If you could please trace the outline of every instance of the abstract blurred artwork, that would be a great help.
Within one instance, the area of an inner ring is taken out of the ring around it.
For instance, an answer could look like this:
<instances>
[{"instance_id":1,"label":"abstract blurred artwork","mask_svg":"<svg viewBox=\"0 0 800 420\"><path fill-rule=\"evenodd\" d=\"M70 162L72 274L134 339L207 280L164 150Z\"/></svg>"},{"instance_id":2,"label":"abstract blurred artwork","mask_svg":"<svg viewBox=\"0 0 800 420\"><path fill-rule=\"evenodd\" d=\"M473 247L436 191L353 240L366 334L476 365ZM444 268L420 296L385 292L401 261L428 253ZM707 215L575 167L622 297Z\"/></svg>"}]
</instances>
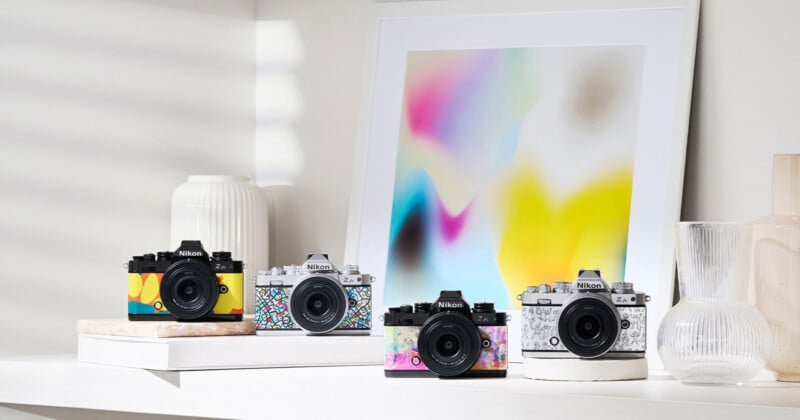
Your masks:
<instances>
[{"instance_id":1,"label":"abstract blurred artwork","mask_svg":"<svg viewBox=\"0 0 800 420\"><path fill-rule=\"evenodd\" d=\"M526 287L575 278L580 268L600 269L608 282L627 281L650 296L646 328L654 332L673 303L674 275L674 226L680 217L699 7L699 0L642 1L635 6L600 0L587 9L530 2L381 2L371 23L376 30L365 61L364 86L344 257L375 276L373 306L376 316L391 307L410 302L434 301L442 289L460 289L468 302L492 302L514 318L520 316L518 296ZM519 354L519 328L509 329L510 354ZM647 348L656 349L655 335L649 335Z\"/></svg>"},{"instance_id":2,"label":"abstract blurred artwork","mask_svg":"<svg viewBox=\"0 0 800 420\"><path fill-rule=\"evenodd\" d=\"M435 298L441 289L460 289L468 300L487 300L502 308L520 308L516 297L526 286L574 279L579 268L601 269L607 281L622 281L625 268L645 48L633 45L408 51L406 58L393 188L384 298L384 305L418 301L423 297Z\"/></svg>"}]
</instances>

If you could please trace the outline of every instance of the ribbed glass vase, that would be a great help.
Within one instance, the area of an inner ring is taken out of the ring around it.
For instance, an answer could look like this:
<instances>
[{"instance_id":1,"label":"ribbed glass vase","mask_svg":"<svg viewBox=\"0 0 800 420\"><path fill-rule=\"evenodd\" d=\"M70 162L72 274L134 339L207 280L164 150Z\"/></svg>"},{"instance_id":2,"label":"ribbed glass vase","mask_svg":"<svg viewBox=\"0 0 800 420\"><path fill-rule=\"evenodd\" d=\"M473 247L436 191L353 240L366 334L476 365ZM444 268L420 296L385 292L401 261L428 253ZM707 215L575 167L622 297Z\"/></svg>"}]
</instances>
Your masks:
<instances>
[{"instance_id":1,"label":"ribbed glass vase","mask_svg":"<svg viewBox=\"0 0 800 420\"><path fill-rule=\"evenodd\" d=\"M658 332L658 350L665 369L679 380L686 383L739 384L748 380L764 367L770 348L770 331L764 316L753 306L748 303L747 293L752 257L752 229L750 225L729 223L702 223L690 222L677 225L677 255L679 275L680 300L664 318Z\"/></svg>"}]
</instances>

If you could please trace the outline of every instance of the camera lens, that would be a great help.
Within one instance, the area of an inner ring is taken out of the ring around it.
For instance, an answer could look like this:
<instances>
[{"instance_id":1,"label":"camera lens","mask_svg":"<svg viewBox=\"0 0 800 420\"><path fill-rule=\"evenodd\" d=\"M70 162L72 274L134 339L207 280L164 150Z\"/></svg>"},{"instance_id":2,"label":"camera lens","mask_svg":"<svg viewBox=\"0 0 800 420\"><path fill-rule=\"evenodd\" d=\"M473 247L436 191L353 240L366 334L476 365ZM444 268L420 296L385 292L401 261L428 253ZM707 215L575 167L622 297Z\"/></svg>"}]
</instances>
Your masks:
<instances>
[{"instance_id":1,"label":"camera lens","mask_svg":"<svg viewBox=\"0 0 800 420\"><path fill-rule=\"evenodd\" d=\"M321 293L317 293L310 295L306 301L306 309L311 315L315 317L319 317L329 310L331 306L331 302L325 294Z\"/></svg>"},{"instance_id":2,"label":"camera lens","mask_svg":"<svg viewBox=\"0 0 800 420\"><path fill-rule=\"evenodd\" d=\"M289 305L291 314L297 325L308 332L318 334L329 332L339 326L347 313L348 305L347 295L341 285L336 280L316 274L299 280L291 294Z\"/></svg>"},{"instance_id":3,"label":"camera lens","mask_svg":"<svg viewBox=\"0 0 800 420\"><path fill-rule=\"evenodd\" d=\"M439 338L436 344L436 351L445 357L451 357L456 354L457 354L460 349L460 343L458 339L455 335L449 334L445 334Z\"/></svg>"},{"instance_id":4,"label":"camera lens","mask_svg":"<svg viewBox=\"0 0 800 420\"><path fill-rule=\"evenodd\" d=\"M167 310L179 320L197 320L210 312L218 300L219 290L218 282L215 274L208 265L199 261L186 259L177 261L168 267L161 280L160 291L162 299Z\"/></svg>"},{"instance_id":5,"label":"camera lens","mask_svg":"<svg viewBox=\"0 0 800 420\"><path fill-rule=\"evenodd\" d=\"M596 316L592 315L584 315L576 321L576 333L581 339L586 340L591 340L597 337L600 332L601 328L600 321Z\"/></svg>"},{"instance_id":6,"label":"camera lens","mask_svg":"<svg viewBox=\"0 0 800 420\"><path fill-rule=\"evenodd\" d=\"M448 312L440 312L427 319L420 330L418 342L420 356L428 369L441 376L458 376L469 370L477 361L481 352L481 337L477 326L463 314Z\"/></svg>"},{"instance_id":7,"label":"camera lens","mask_svg":"<svg viewBox=\"0 0 800 420\"><path fill-rule=\"evenodd\" d=\"M177 294L180 299L186 301L192 301L198 298L198 286L196 281L192 277L187 279L181 279L180 282L182 283L177 286Z\"/></svg>"},{"instance_id":8,"label":"camera lens","mask_svg":"<svg viewBox=\"0 0 800 420\"><path fill-rule=\"evenodd\" d=\"M601 356L610 350L616 342L620 332L620 318L615 306L603 296L589 293L578 297L564 304L557 323L557 330L561 341L568 350L579 357L592 358Z\"/></svg>"}]
</instances>

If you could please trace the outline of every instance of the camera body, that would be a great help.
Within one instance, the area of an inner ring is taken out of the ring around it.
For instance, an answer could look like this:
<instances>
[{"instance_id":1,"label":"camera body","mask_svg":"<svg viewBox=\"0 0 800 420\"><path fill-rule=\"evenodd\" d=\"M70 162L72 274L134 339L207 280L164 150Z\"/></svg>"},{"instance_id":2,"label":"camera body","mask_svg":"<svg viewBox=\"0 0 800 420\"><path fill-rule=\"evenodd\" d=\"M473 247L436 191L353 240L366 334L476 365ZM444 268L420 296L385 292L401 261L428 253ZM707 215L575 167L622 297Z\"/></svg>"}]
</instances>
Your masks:
<instances>
[{"instance_id":1,"label":"camera body","mask_svg":"<svg viewBox=\"0 0 800 420\"><path fill-rule=\"evenodd\" d=\"M241 261L232 260L230 252L214 252L209 258L200 241L183 241L178 249L173 252L167 251L133 257L127 264L128 272L128 318L132 321L170 320L187 321L241 321L243 310L243 265Z\"/></svg>"},{"instance_id":2,"label":"camera body","mask_svg":"<svg viewBox=\"0 0 800 420\"><path fill-rule=\"evenodd\" d=\"M385 377L415 377L438 376L443 378L452 377L505 377L507 373L507 359L508 341L507 315L502 312L496 312L492 303L476 303L473 308L463 299L460 291L442 291L439 298L433 303L416 303L413 308L409 305L390 308L384 315L385 358L384 363Z\"/></svg>"},{"instance_id":3,"label":"camera body","mask_svg":"<svg viewBox=\"0 0 800 420\"><path fill-rule=\"evenodd\" d=\"M340 271L330 262L326 254L311 254L302 266L293 266L275 267L268 271L261 272L256 276L255 295L255 316L256 334L260 335L291 334L301 332L308 334L324 334L328 333L343 334L369 335L372 325L372 283L374 279L371 275L360 273L356 265L344 265Z\"/></svg>"},{"instance_id":4,"label":"camera body","mask_svg":"<svg viewBox=\"0 0 800 420\"><path fill-rule=\"evenodd\" d=\"M600 357L626 359L644 357L646 348L646 302L650 300L646 294L634 291L632 283L614 283L610 289L598 270L580 270L577 279L572 282L557 282L553 284L529 287L518 297L522 302L522 348L524 357L547 358L596 358Z\"/></svg>"}]
</instances>

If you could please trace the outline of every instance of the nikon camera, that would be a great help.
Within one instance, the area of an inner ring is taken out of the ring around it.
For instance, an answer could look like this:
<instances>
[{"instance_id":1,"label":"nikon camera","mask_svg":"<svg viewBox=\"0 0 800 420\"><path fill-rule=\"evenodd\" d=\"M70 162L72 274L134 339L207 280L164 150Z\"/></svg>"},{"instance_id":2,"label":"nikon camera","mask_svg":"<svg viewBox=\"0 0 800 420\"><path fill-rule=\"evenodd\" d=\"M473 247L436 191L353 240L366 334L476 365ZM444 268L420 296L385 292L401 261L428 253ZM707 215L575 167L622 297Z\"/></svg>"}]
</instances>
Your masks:
<instances>
[{"instance_id":1,"label":"nikon camera","mask_svg":"<svg viewBox=\"0 0 800 420\"><path fill-rule=\"evenodd\" d=\"M210 258L203 248L201 242L184 240L175 252L167 251L133 257L127 264L128 272L128 317L130 321L151 320L205 321L241 321L243 310L243 261L232 260L230 252L213 252Z\"/></svg>"},{"instance_id":2,"label":"nikon camera","mask_svg":"<svg viewBox=\"0 0 800 420\"><path fill-rule=\"evenodd\" d=\"M386 377L403 377L438 376L443 378L454 377L505 377L507 373L507 317L505 313L495 311L493 303L476 303L473 308L464 300L460 291L443 291L434 303L416 303L413 308L409 305L390 308L384 315L385 358L384 363Z\"/></svg>"},{"instance_id":3,"label":"nikon camera","mask_svg":"<svg viewBox=\"0 0 800 420\"><path fill-rule=\"evenodd\" d=\"M646 303L650 299L646 294L634 291L632 283L617 282L610 289L598 270L580 270L577 279L572 282L556 282L552 285L529 286L518 298L522 301L522 348L524 357L543 358L644 358L646 348Z\"/></svg>"},{"instance_id":4,"label":"nikon camera","mask_svg":"<svg viewBox=\"0 0 800 420\"><path fill-rule=\"evenodd\" d=\"M330 262L326 254L311 254L302 266L293 266L275 267L268 271L259 272L256 278L255 297L255 313L256 335L273 335L290 334L302 331L308 334L323 334L328 333L366 335L370 334L372 311L372 292L371 283L375 280L371 275L360 273L357 265L344 265L340 271Z\"/></svg>"}]
</instances>

